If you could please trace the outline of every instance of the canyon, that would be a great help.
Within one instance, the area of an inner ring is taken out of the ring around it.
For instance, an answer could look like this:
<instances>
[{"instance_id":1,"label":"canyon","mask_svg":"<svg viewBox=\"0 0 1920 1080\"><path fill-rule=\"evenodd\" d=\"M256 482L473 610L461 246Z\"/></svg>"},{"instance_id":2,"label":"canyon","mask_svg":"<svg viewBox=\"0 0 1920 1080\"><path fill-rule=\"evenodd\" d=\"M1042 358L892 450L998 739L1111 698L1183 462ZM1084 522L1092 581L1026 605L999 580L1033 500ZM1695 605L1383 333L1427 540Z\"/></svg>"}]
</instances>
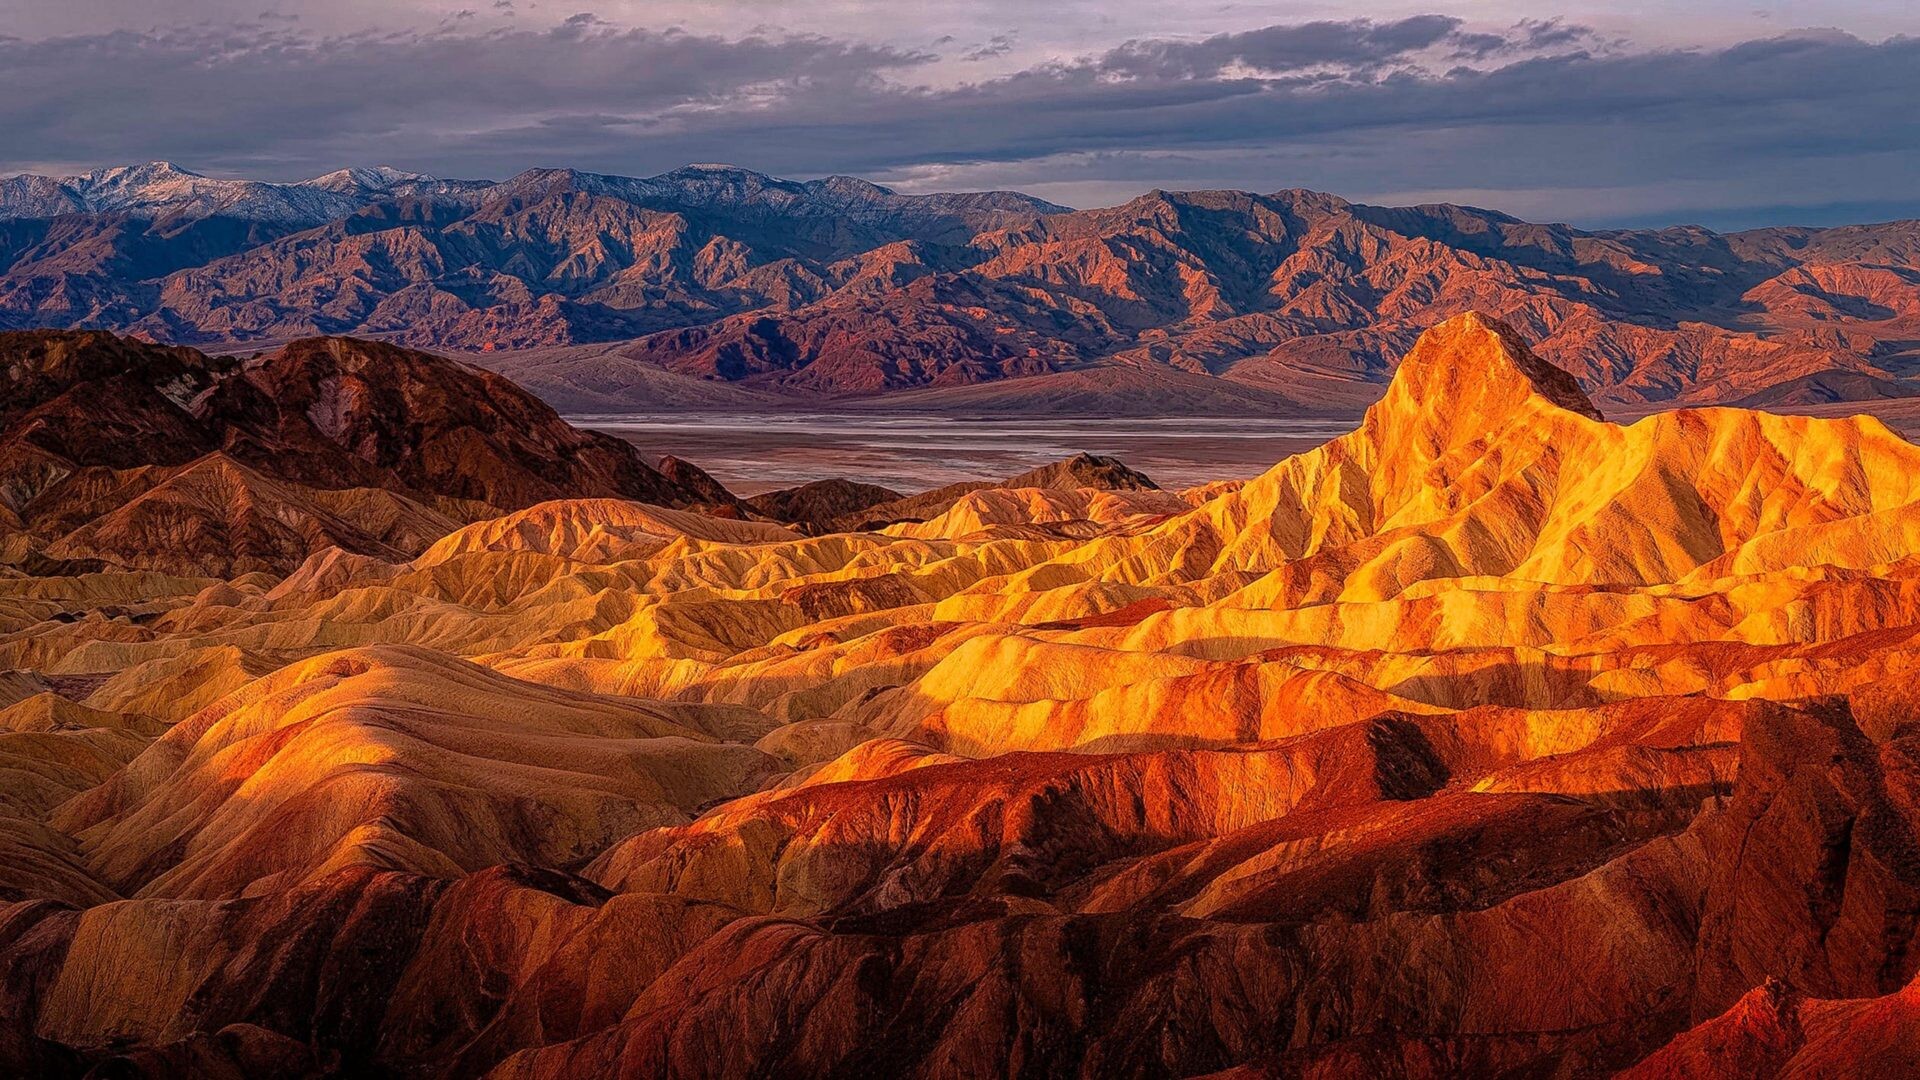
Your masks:
<instances>
[{"instance_id":1,"label":"canyon","mask_svg":"<svg viewBox=\"0 0 1920 1080\"><path fill-rule=\"evenodd\" d=\"M406 1076L519 1078L805 1076L1657 1077L1911 1075L1920 1041L1920 449L1871 416L1809 418L1740 407L1675 408L1617 424L1613 406L1726 398L1801 379L1793 393L1896 375L1897 334L1851 368L1852 343L1733 345L1727 328L1667 327L1666 362L1697 375L1723 347L1771 375L1678 383L1619 354L1564 298L1440 314L1487 297L1469 287L1391 325L1316 332L1355 345L1350 358L1261 336L1282 317L1225 288L1211 336L1169 337L1151 364L1226 382L1207 348L1243 332L1280 350L1252 363L1375 388L1356 428L1248 478L1170 490L1118 460L1083 456L1004 480L915 493L835 481L738 498L696 466L573 428L533 395L478 367L393 343L317 337L230 357L81 330L0 334L0 1066L36 1076ZM840 299L643 343L629 360L659 371L745 363L720 392L770 393L847 368L743 341L828 341ZM1160 196L1135 208L1004 226L1000 265L1100 278L1111 225L1189 212ZM1630 244L1456 220L1456 233L1660 282ZM952 297L958 272L859 294L907 338L935 326L900 296ZM1794 258L1890 259L1891 234L1807 235ZM1351 282L1303 247L1296 280L1333 315ZM1102 298L1063 285L1028 301L1115 326ZM1294 236L1280 201L1220 196L1229 211ZM1324 202L1354 243L1404 219ZM1805 274L1828 307L1864 279ZM1423 288L1379 279L1372 312ZM1199 273L1178 289L1190 311L1212 288Z\"/></svg>"}]
</instances>

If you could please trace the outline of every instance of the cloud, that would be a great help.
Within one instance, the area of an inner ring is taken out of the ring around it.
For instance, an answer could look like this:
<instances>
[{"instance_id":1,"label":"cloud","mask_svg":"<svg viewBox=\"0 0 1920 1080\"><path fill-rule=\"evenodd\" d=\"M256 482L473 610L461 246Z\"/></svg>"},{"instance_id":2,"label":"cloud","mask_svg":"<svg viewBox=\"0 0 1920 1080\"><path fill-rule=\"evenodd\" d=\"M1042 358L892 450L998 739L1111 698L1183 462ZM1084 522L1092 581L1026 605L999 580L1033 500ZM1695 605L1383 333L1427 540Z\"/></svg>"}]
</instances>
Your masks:
<instances>
[{"instance_id":1,"label":"cloud","mask_svg":"<svg viewBox=\"0 0 1920 1080\"><path fill-rule=\"evenodd\" d=\"M1431 47L1459 31L1463 20L1448 16L1421 15L1383 24L1366 18L1340 22L1324 21L1293 25L1276 25L1248 31L1216 35L1200 41L1130 41L1107 53L1097 64L1102 72L1133 77L1193 79L1214 76L1235 67L1275 73L1296 71L1323 66L1339 66L1369 69Z\"/></svg>"},{"instance_id":2,"label":"cloud","mask_svg":"<svg viewBox=\"0 0 1920 1080\"><path fill-rule=\"evenodd\" d=\"M459 148L472 139L485 144L501 132L575 114L621 115L640 123L682 110L749 109L802 85L817 93L853 87L886 71L915 67L933 58L915 51L800 34L751 34L739 38L617 27L582 12L544 29L467 29L459 19L437 29L317 36L281 25L210 26L26 40L0 38L0 146L15 168L43 163L119 162L161 156L216 168L299 172L375 155L431 155L469 167L500 167L503 157L484 162Z\"/></svg>"},{"instance_id":3,"label":"cloud","mask_svg":"<svg viewBox=\"0 0 1920 1080\"><path fill-rule=\"evenodd\" d=\"M1006 55L1012 51L1014 44L1014 36L1009 34L994 35L985 43L969 49L962 54L962 59L969 62L976 62Z\"/></svg>"},{"instance_id":4,"label":"cloud","mask_svg":"<svg viewBox=\"0 0 1920 1080\"><path fill-rule=\"evenodd\" d=\"M496 176L547 163L644 175L692 160L728 160L788 175L865 174L911 187L1022 184L1061 201L1101 201L1150 186L1316 187L1362 198L1407 193L1495 193L1531 215L1587 222L1654 219L1663 214L1789 214L1793 206L1911 206L1910 178L1920 161L1920 39L1869 42L1832 30L1781 35L1714 49L1636 49L1555 18L1487 30L1448 16L1275 25L1195 39L1137 38L1078 57L1046 59L990 78L939 85L924 77L935 58L916 49L768 30L737 36L626 28L583 14L545 28L448 29L323 37L276 24L0 42L0 168L172 158L196 168L287 178L375 160L450 175ZM1012 41L972 47L1005 62Z\"/></svg>"},{"instance_id":5,"label":"cloud","mask_svg":"<svg viewBox=\"0 0 1920 1080\"><path fill-rule=\"evenodd\" d=\"M1562 17L1546 19L1522 19L1503 33L1457 32L1447 35L1445 42L1452 50L1450 55L1456 59L1480 59L1518 54L1539 54L1609 46L1591 27L1566 22Z\"/></svg>"}]
</instances>

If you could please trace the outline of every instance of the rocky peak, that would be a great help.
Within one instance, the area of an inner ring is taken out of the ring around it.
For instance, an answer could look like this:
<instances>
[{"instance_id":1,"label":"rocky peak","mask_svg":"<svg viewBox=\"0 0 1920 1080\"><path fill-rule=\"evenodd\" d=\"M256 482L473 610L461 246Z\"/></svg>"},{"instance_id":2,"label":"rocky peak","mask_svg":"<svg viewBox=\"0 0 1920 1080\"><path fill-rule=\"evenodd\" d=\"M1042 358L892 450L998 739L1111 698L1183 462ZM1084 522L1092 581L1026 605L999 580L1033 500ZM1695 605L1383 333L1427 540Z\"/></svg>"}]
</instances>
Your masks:
<instances>
[{"instance_id":1,"label":"rocky peak","mask_svg":"<svg viewBox=\"0 0 1920 1080\"><path fill-rule=\"evenodd\" d=\"M171 162L159 160L142 164L101 168L88 173L81 179L93 186L118 185L141 185L183 180L206 179L203 175L183 168Z\"/></svg>"},{"instance_id":2,"label":"rocky peak","mask_svg":"<svg viewBox=\"0 0 1920 1080\"><path fill-rule=\"evenodd\" d=\"M843 519L856 518L875 507L901 500L904 496L891 489L841 478L831 478L812 482L793 488L764 493L747 499L746 503L753 511L813 533L831 532Z\"/></svg>"},{"instance_id":3,"label":"rocky peak","mask_svg":"<svg viewBox=\"0 0 1920 1080\"><path fill-rule=\"evenodd\" d=\"M719 505L733 504L739 501L723 484L693 463L673 455L669 455L660 459L655 468L669 481L690 493L701 502Z\"/></svg>"},{"instance_id":4,"label":"rocky peak","mask_svg":"<svg viewBox=\"0 0 1920 1080\"><path fill-rule=\"evenodd\" d=\"M1007 488L1093 488L1105 490L1158 490L1158 485L1149 477L1129 467L1117 458L1083 452L1011 478L1000 485Z\"/></svg>"},{"instance_id":5,"label":"rocky peak","mask_svg":"<svg viewBox=\"0 0 1920 1080\"><path fill-rule=\"evenodd\" d=\"M729 163L713 162L696 162L688 164L664 174L669 176L679 174L695 175L702 174L734 174L767 179L765 175Z\"/></svg>"},{"instance_id":6,"label":"rocky peak","mask_svg":"<svg viewBox=\"0 0 1920 1080\"><path fill-rule=\"evenodd\" d=\"M835 175L806 183L808 190L816 194L830 198L844 204L851 205L886 203L895 204L905 201L898 193L887 187L854 177Z\"/></svg>"},{"instance_id":7,"label":"rocky peak","mask_svg":"<svg viewBox=\"0 0 1920 1080\"><path fill-rule=\"evenodd\" d=\"M118 337L102 331L29 330L0 332L0 421L10 418L83 385L127 376L146 383L184 409L194 397L216 383L232 365L231 361L209 357L189 349L156 345Z\"/></svg>"},{"instance_id":8,"label":"rocky peak","mask_svg":"<svg viewBox=\"0 0 1920 1080\"><path fill-rule=\"evenodd\" d=\"M1530 405L1543 404L1594 420L1603 418L1571 374L1536 357L1511 327L1478 312L1466 312L1426 330L1398 368L1386 395L1368 413L1368 427L1389 423L1445 429L1452 442L1495 430Z\"/></svg>"},{"instance_id":9,"label":"rocky peak","mask_svg":"<svg viewBox=\"0 0 1920 1080\"><path fill-rule=\"evenodd\" d=\"M771 193L782 195L797 195L804 191L803 185L732 165L705 163L685 166L659 175L645 182L649 186L723 203L766 198Z\"/></svg>"},{"instance_id":10,"label":"rocky peak","mask_svg":"<svg viewBox=\"0 0 1920 1080\"><path fill-rule=\"evenodd\" d=\"M432 182L434 177L382 165L370 167L352 167L336 170L304 182L301 186L318 188L339 193L356 194L384 192L398 185Z\"/></svg>"}]
</instances>

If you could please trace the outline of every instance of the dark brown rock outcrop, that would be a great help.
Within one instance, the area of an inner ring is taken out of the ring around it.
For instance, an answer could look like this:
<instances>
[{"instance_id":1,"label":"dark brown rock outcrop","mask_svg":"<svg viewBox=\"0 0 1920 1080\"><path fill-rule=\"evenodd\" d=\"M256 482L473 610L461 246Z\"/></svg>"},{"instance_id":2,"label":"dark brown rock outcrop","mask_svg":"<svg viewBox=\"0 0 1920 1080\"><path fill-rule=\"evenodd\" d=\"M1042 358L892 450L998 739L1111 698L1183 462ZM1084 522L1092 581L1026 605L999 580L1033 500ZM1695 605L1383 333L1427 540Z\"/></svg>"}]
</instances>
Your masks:
<instances>
[{"instance_id":1,"label":"dark brown rock outcrop","mask_svg":"<svg viewBox=\"0 0 1920 1080\"><path fill-rule=\"evenodd\" d=\"M879 502L836 516L831 525L842 530L874 528L898 522L922 521L936 517L973 492L997 488L1086 488L1115 491L1143 491L1160 490L1150 478L1112 457L1082 453L1000 481L962 482L884 502Z\"/></svg>"},{"instance_id":2,"label":"dark brown rock outcrop","mask_svg":"<svg viewBox=\"0 0 1920 1080\"><path fill-rule=\"evenodd\" d=\"M835 478L754 496L746 500L755 510L776 520L797 525L815 532L830 531L840 519L858 515L878 505L894 502L904 497L899 493L880 486Z\"/></svg>"},{"instance_id":3,"label":"dark brown rock outcrop","mask_svg":"<svg viewBox=\"0 0 1920 1080\"><path fill-rule=\"evenodd\" d=\"M19 558L115 562L186 573L284 572L325 545L384 558L406 558L464 521L561 497L624 497L671 507L734 500L702 473L681 470L698 491L661 475L622 439L572 428L547 406L500 376L447 359L386 344L337 338L301 341L244 361L87 332L37 331L0 334L0 504L35 541Z\"/></svg>"}]
</instances>

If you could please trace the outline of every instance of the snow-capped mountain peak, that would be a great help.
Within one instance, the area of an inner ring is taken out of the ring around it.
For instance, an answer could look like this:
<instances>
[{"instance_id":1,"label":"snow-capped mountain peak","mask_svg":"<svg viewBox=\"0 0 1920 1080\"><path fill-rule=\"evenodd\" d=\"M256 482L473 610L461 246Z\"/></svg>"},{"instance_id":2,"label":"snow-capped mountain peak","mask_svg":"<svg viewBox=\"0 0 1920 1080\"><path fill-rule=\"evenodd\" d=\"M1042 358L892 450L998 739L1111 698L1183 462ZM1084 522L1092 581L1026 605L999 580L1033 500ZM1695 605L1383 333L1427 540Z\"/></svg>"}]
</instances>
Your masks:
<instances>
[{"instance_id":1,"label":"snow-capped mountain peak","mask_svg":"<svg viewBox=\"0 0 1920 1080\"><path fill-rule=\"evenodd\" d=\"M981 211L1054 212L1058 207L1011 193L953 196L902 196L882 186L844 176L811 181L791 181L728 164L698 163L646 178L588 173L570 169L532 169L503 182L442 179L385 165L348 167L293 184L209 177L164 160L106 168L71 176L24 175L0 178L0 219L46 219L77 214L121 214L136 218L175 221L222 217L299 229L322 225L377 203L412 198L474 207L488 198L543 198L563 191L615 198L648 207L821 217L852 215L872 225L895 218Z\"/></svg>"},{"instance_id":2,"label":"snow-capped mountain peak","mask_svg":"<svg viewBox=\"0 0 1920 1080\"><path fill-rule=\"evenodd\" d=\"M342 193L363 192L383 192L401 185L434 182L437 178L425 174L397 169L390 166L381 166L343 168L303 182L298 186L315 188Z\"/></svg>"},{"instance_id":3,"label":"snow-capped mountain peak","mask_svg":"<svg viewBox=\"0 0 1920 1080\"><path fill-rule=\"evenodd\" d=\"M0 179L0 219L47 218L70 214L122 213L139 218L195 219L217 216L307 228L341 217L377 200L405 196L456 197L491 186L488 182L450 181L386 166L344 168L307 181L292 183L212 178L163 160L143 164L107 167L72 176L24 175Z\"/></svg>"}]
</instances>

